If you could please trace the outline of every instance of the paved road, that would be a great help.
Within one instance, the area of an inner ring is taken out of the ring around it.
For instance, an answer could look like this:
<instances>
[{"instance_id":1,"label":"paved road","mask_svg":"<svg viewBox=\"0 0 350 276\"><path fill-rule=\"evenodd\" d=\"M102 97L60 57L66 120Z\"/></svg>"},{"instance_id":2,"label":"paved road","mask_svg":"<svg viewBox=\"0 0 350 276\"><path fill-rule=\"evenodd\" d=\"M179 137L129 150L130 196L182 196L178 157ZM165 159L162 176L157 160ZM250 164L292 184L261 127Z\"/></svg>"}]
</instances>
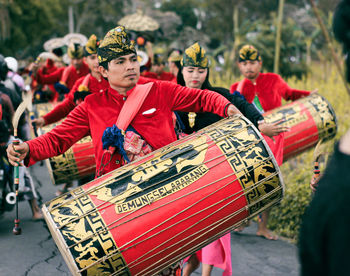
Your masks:
<instances>
[{"instance_id":1,"label":"paved road","mask_svg":"<svg viewBox=\"0 0 350 276\"><path fill-rule=\"evenodd\" d=\"M16 236L12 235L13 221L15 215L14 211L6 213L0 219L0 276L31 276L70 275L69 270L55 244L44 222L35 222L31 220L31 211L27 202L20 202L20 217L21 221L22 235ZM233 272L235 276L274 276L287 275L289 276L298 275L299 266L296 254L297 250L295 246L285 241L280 240L276 241L269 241L254 235L257 225L253 224L244 230L242 234L232 234L232 256ZM30 170L40 193L45 201L52 199L57 188L51 184L45 165L43 166L36 165ZM217 276L222 275L220 269L214 268L212 275ZM200 275L200 268L192 274L195 275Z\"/></svg>"}]
</instances>

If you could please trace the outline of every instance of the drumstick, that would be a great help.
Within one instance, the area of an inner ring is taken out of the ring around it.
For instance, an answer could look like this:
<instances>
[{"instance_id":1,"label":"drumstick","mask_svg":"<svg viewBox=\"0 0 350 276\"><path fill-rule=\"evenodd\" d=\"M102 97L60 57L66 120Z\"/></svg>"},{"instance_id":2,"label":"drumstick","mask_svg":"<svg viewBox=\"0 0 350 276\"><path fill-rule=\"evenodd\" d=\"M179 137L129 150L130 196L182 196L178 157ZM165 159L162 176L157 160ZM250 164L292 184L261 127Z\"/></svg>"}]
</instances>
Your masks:
<instances>
[{"instance_id":1,"label":"drumstick","mask_svg":"<svg viewBox=\"0 0 350 276\"><path fill-rule=\"evenodd\" d=\"M19 166L15 166L14 169L14 185L16 193L16 199L15 203L16 213L16 217L14 221L15 226L14 226L13 230L13 234L16 235L20 235L21 233L21 228L19 227L20 219L19 221L18 206L18 197L19 179ZM13 145L19 145L20 143L21 142L17 139L13 141Z\"/></svg>"},{"instance_id":2,"label":"drumstick","mask_svg":"<svg viewBox=\"0 0 350 276\"><path fill-rule=\"evenodd\" d=\"M20 144L19 137L18 139L17 132L19 120L21 116L25 110L28 105L29 101L31 101L31 95L28 93L23 95L23 100L21 103L18 107L15 113L12 121L14 132L15 139L13 142L13 147ZM18 206L18 199L19 177L19 166L20 164L14 167L14 185L16 193L16 217L14 221L15 225L13 229L13 234L16 235L20 235L21 233L21 228L19 227L20 219L19 221Z\"/></svg>"}]
</instances>

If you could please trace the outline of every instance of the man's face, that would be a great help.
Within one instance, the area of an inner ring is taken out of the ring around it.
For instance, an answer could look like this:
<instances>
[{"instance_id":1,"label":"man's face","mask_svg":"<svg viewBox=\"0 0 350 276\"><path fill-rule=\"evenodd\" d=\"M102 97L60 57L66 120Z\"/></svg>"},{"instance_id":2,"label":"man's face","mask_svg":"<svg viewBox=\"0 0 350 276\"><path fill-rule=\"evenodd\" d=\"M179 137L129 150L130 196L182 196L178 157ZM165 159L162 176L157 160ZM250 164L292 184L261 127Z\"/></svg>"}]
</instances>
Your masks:
<instances>
[{"instance_id":1,"label":"man's face","mask_svg":"<svg viewBox=\"0 0 350 276\"><path fill-rule=\"evenodd\" d=\"M260 72L262 66L262 62L257 60L253 61L247 60L249 61L243 61L238 63L238 66L240 70L244 77L251 80L255 80L258 76Z\"/></svg>"},{"instance_id":2,"label":"man's face","mask_svg":"<svg viewBox=\"0 0 350 276\"><path fill-rule=\"evenodd\" d=\"M83 63L83 59L82 58L80 59L75 58L71 59L71 66L72 64L74 68L75 66L75 69L79 70Z\"/></svg>"},{"instance_id":3,"label":"man's face","mask_svg":"<svg viewBox=\"0 0 350 276\"><path fill-rule=\"evenodd\" d=\"M99 63L98 59L97 54L93 54L91 55L90 55L86 57L85 56L85 61L87 64L91 72L99 73Z\"/></svg>"},{"instance_id":4,"label":"man's face","mask_svg":"<svg viewBox=\"0 0 350 276\"><path fill-rule=\"evenodd\" d=\"M121 88L131 88L135 86L138 81L140 74L140 66L136 54L131 54L122 56L112 60L108 63L108 70L107 70L101 66L99 66L100 73L106 78L107 78L111 87L117 91Z\"/></svg>"}]
</instances>

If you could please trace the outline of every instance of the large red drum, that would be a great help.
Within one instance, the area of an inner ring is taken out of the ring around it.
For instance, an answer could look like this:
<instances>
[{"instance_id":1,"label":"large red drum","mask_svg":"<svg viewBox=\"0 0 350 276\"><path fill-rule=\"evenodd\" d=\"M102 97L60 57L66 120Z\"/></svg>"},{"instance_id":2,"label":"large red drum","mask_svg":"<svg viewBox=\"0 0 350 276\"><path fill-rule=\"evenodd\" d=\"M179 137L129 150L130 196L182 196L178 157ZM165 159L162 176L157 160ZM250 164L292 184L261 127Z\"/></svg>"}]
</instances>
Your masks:
<instances>
[{"instance_id":1,"label":"large red drum","mask_svg":"<svg viewBox=\"0 0 350 276\"><path fill-rule=\"evenodd\" d=\"M280 171L273 156L262 137L254 126L242 116L224 119L198 132L173 143L129 164L73 190L43 205L44 216L54 239L73 275L154 275L215 240L243 222L280 201L283 195L283 185Z\"/></svg>"},{"instance_id":2,"label":"large red drum","mask_svg":"<svg viewBox=\"0 0 350 276\"><path fill-rule=\"evenodd\" d=\"M46 162L53 184L57 185L75 180L83 179L83 178L94 175L96 166L93 146L91 137L89 136L83 138L75 144L63 154L58 156L52 157L46 160ZM35 108L38 118L46 114L53 109L54 105L50 103L45 103L43 104L36 104ZM41 133L46 133L53 129L57 125L61 123L61 120L59 122L42 127L38 132Z\"/></svg>"},{"instance_id":3,"label":"large red drum","mask_svg":"<svg viewBox=\"0 0 350 276\"><path fill-rule=\"evenodd\" d=\"M335 137L337 130L337 122L335 112L327 100L319 94L314 93L309 96L302 98L291 103L267 112L263 114L266 121L270 123L279 122L282 118L286 122L282 124L291 127L290 132L286 132L284 137L283 160L284 161L305 151L310 148L314 147L321 139L323 142Z\"/></svg>"}]
</instances>

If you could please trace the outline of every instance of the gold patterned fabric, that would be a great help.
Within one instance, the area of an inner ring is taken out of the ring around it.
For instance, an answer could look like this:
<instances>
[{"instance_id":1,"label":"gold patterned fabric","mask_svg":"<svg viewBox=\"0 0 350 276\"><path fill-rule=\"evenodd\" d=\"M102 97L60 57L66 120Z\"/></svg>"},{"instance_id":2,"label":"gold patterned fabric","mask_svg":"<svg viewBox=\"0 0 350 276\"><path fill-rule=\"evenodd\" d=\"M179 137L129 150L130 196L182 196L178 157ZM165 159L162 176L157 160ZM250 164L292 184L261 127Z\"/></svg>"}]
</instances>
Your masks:
<instances>
[{"instance_id":1,"label":"gold patterned fabric","mask_svg":"<svg viewBox=\"0 0 350 276\"><path fill-rule=\"evenodd\" d=\"M136 50L133 41L130 41L125 29L123 26L119 26L109 31L107 34L106 34L97 51L100 65L102 63L108 62L121 56L127 55L132 53L136 54Z\"/></svg>"},{"instance_id":2,"label":"gold patterned fabric","mask_svg":"<svg viewBox=\"0 0 350 276\"><path fill-rule=\"evenodd\" d=\"M255 60L261 61L261 57L258 51L254 46L250 45L245 45L240 49L239 54L239 62L248 61L257 61Z\"/></svg>"},{"instance_id":3,"label":"gold patterned fabric","mask_svg":"<svg viewBox=\"0 0 350 276\"><path fill-rule=\"evenodd\" d=\"M207 68L208 66L208 58L207 58L205 50L197 43L196 43L191 46L185 50L185 52L181 61L182 66L187 67L189 66Z\"/></svg>"},{"instance_id":4,"label":"gold patterned fabric","mask_svg":"<svg viewBox=\"0 0 350 276\"><path fill-rule=\"evenodd\" d=\"M67 52L68 56L72 59L79 59L83 58L84 52L83 48L80 44L76 43L73 43L69 45Z\"/></svg>"},{"instance_id":5,"label":"gold patterned fabric","mask_svg":"<svg viewBox=\"0 0 350 276\"><path fill-rule=\"evenodd\" d=\"M100 42L99 41L96 36L97 35L93 35L95 34L91 35L86 44L84 48L84 52L85 56L92 55L92 54L96 54L97 52L98 47Z\"/></svg>"}]
</instances>

